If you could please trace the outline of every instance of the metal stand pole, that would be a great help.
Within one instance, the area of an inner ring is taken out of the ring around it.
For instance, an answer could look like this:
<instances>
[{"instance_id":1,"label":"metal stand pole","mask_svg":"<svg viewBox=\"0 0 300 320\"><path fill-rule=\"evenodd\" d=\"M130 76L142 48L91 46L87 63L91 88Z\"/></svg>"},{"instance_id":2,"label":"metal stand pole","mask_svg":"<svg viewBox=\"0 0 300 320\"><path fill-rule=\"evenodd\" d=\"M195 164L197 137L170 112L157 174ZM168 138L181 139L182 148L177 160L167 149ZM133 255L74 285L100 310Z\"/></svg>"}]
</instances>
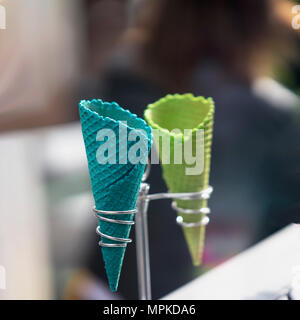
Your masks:
<instances>
[{"instance_id":1,"label":"metal stand pole","mask_svg":"<svg viewBox=\"0 0 300 320\"><path fill-rule=\"evenodd\" d=\"M135 217L136 248L137 263L138 279L138 286L139 296L140 300L151 300L151 288L150 265L149 249L148 228L147 213L149 200L146 197L149 191L150 186L146 183L142 183L141 186L137 203L137 211Z\"/></svg>"}]
</instances>

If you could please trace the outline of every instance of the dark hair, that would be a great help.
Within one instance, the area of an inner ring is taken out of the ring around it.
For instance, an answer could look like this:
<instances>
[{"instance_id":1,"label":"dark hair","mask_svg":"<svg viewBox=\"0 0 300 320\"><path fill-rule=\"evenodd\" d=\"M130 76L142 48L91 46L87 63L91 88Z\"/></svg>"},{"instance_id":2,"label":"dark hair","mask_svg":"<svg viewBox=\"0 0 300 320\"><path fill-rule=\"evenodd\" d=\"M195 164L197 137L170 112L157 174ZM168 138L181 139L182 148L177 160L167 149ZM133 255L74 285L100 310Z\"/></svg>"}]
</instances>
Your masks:
<instances>
[{"instance_id":1,"label":"dark hair","mask_svg":"<svg viewBox=\"0 0 300 320\"><path fill-rule=\"evenodd\" d=\"M245 80L251 80L258 72L264 72L278 59L286 55L291 50L291 28L284 24L275 13L275 1L271 0L211 0L207 1L199 0L152 0L146 2L137 19L137 28L141 33L143 53L147 60L159 67L160 72L169 74L175 81L192 70L199 59L214 59L230 72Z\"/></svg>"}]
</instances>

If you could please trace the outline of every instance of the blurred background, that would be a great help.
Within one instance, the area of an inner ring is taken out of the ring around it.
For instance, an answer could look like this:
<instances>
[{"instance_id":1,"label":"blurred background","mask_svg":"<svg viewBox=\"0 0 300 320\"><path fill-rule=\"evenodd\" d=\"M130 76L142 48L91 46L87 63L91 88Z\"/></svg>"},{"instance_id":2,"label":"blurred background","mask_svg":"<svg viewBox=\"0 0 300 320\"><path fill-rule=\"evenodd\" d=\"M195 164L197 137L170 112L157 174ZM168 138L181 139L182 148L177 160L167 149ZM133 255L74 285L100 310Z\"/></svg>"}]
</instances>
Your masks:
<instances>
[{"instance_id":1,"label":"blurred background","mask_svg":"<svg viewBox=\"0 0 300 320\"><path fill-rule=\"evenodd\" d=\"M5 0L0 2L6 12L6 29L0 29L0 262L6 271L6 290L0 289L0 299L137 299L135 247L131 245L127 248L118 294L112 294L108 289L100 250L95 232L96 221L90 209L93 204L85 154L78 114L78 102L82 99L99 98L115 102L141 116L147 105L168 93L191 92L195 95L212 96L216 102L215 128L210 182L215 191L209 203L213 214L207 230L204 264L199 268L193 267L181 230L175 223L175 213L170 208L170 203L161 201L149 204L149 225L153 298L159 298L170 292L292 222L299 222L300 158L299 142L300 46L300 31L291 26L297 16L291 10L298 2L279 0L212 0L208 2L196 0ZM160 166L154 165L149 179L152 193L165 191L166 187L161 177Z\"/></svg>"}]
</instances>

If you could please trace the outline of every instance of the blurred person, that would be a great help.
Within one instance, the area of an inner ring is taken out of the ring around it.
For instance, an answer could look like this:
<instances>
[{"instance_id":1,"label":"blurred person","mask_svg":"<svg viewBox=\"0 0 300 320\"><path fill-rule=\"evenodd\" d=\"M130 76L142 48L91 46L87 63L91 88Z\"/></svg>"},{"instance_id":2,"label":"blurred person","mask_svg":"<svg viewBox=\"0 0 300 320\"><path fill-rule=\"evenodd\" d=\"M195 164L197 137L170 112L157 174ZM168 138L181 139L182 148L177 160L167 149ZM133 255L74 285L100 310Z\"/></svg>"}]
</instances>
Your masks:
<instances>
[{"instance_id":1,"label":"blurred person","mask_svg":"<svg viewBox=\"0 0 300 320\"><path fill-rule=\"evenodd\" d=\"M126 0L125 1L113 0L84 0L84 7L87 14L86 22L87 24L87 51L88 57L85 61L87 66L87 70L92 73L101 72L105 66L105 62L109 59L113 51L117 46L124 31L128 25L128 19L127 19L130 8L130 1Z\"/></svg>"},{"instance_id":2,"label":"blurred person","mask_svg":"<svg viewBox=\"0 0 300 320\"><path fill-rule=\"evenodd\" d=\"M207 268L241 251L289 223L299 221L299 196L300 182L299 133L295 121L295 112L299 103L298 97L271 78L274 67L287 62L293 55L294 32L290 26L284 23L278 13L278 2L270 0L214 0L210 1L188 0L152 0L143 2L135 21L135 25L125 34L124 41L112 58L102 79L102 84L96 94L107 101L116 101L141 117L147 104L152 102L169 93L180 93L191 92L196 95L212 96L216 103L215 124L210 183L215 189L209 204L212 212L211 221L207 228L206 245L202 270L192 266L181 230L175 223L175 213L171 210L169 201L151 201L149 208L149 231L153 297L158 298L186 283ZM122 295L127 298L137 298L136 284L135 245L127 247L119 288ZM101 277L105 277L104 267L101 263L100 250L95 236L92 240L89 261L90 269ZM167 191L158 166L153 165L149 180L152 193Z\"/></svg>"},{"instance_id":3,"label":"blurred person","mask_svg":"<svg viewBox=\"0 0 300 320\"><path fill-rule=\"evenodd\" d=\"M83 0L83 9L86 14L84 23L85 27L86 37L84 45L83 66L84 71L81 75L80 80L80 95L86 98L94 98L98 93L99 86L102 86L99 74L103 73L110 58L113 53L117 49L124 32L130 24L131 17L133 14L133 3L136 1L126 0Z\"/></svg>"},{"instance_id":4,"label":"blurred person","mask_svg":"<svg viewBox=\"0 0 300 320\"><path fill-rule=\"evenodd\" d=\"M34 127L59 123L75 119L75 114L71 107L72 92L76 83L79 67L80 49L78 45L81 33L79 31L81 19L77 19L79 15L79 1L69 0L64 1L54 0L11 0L0 2L6 9L6 16L7 25L6 29L0 31L0 131Z\"/></svg>"}]
</instances>

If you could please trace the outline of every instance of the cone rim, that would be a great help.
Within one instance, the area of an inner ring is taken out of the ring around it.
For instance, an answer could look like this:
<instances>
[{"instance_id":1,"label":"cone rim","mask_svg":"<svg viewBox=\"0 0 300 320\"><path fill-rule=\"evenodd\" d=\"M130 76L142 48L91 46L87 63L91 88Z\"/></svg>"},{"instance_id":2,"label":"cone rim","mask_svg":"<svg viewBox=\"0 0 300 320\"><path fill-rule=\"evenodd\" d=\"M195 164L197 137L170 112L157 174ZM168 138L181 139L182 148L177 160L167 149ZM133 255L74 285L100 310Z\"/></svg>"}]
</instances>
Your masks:
<instances>
[{"instance_id":1,"label":"cone rim","mask_svg":"<svg viewBox=\"0 0 300 320\"><path fill-rule=\"evenodd\" d=\"M111 123L117 124L122 123L122 120L119 120L113 117L113 113L111 116L105 116L98 112L91 109L90 108L91 105L96 104L107 109L110 108L112 112L117 110L122 112L128 119L123 121L134 120L137 124L141 124L138 126L134 126L126 124L126 126L129 130L133 130L144 129L147 133L147 139L152 140L152 132L151 128L144 119L140 118L135 114L126 109L122 108L117 102L107 102L100 99L96 99L88 100L84 99L79 102L79 107L82 108L91 113L97 118L107 123Z\"/></svg>"},{"instance_id":2,"label":"cone rim","mask_svg":"<svg viewBox=\"0 0 300 320\"><path fill-rule=\"evenodd\" d=\"M178 134L171 132L166 128L162 127L158 124L152 120L151 111L156 108L158 108L161 104L172 101L177 100L188 99L194 102L200 102L205 104L209 104L209 109L207 114L201 122L197 126L193 128L191 132L193 133L200 129L204 129L205 125L211 121L212 121L215 108L214 106L214 102L213 98L209 97L206 98L202 96L195 96L191 93L187 93L185 94L169 94L161 98L153 103L149 104L144 112L144 117L147 122L153 129L157 129L162 132L169 135L174 137L183 136L182 132Z\"/></svg>"},{"instance_id":3,"label":"cone rim","mask_svg":"<svg viewBox=\"0 0 300 320\"><path fill-rule=\"evenodd\" d=\"M203 116L202 121L198 122L198 125L191 130L192 134L200 130L204 130L204 150L205 162L208 162L208 168L205 167L201 177L204 173L209 175L210 168L211 150L211 146L213 137L213 133L214 115L215 109L214 100L210 97L206 98L202 96L195 96L191 93L187 93L185 94L169 94L153 103L148 105L144 115L146 120L151 127L160 131L167 135L169 135L171 139L180 139L187 140L191 137L190 132L186 137L183 133L177 134L170 132L167 128L163 128L152 119L151 110L161 105L171 101L177 101L183 99L188 102L188 101L199 102L202 104L208 104L209 107L205 115ZM168 167L168 170L176 171L181 165L178 167L172 163L165 164L161 163L163 170L163 177L169 189L170 187L168 180L174 181L167 176L165 169ZM154 141L154 145L155 145L157 149L160 148L160 141ZM172 190L172 192L178 192L178 190ZM186 167L185 163L181 164ZM167 110L168 108L164 109Z\"/></svg>"}]
</instances>

